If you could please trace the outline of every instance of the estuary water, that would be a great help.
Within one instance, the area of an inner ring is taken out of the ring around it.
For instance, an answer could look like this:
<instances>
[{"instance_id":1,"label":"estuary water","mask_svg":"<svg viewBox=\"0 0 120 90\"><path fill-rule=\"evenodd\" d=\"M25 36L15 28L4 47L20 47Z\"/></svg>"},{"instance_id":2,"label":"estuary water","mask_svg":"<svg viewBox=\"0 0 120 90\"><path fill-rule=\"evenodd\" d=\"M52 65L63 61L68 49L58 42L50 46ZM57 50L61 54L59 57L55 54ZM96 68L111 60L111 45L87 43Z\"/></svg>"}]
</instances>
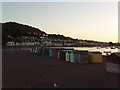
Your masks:
<instances>
[{"instance_id":1,"label":"estuary water","mask_svg":"<svg viewBox=\"0 0 120 90\"><path fill-rule=\"evenodd\" d=\"M76 50L83 50L94 51L98 51L102 53L102 55L106 55L105 51L106 52L110 52L112 53L116 52L120 52L120 49L116 48L115 49L111 49L110 47L103 48L99 47L62 47L65 48L72 48ZM56 47L59 48L61 47Z\"/></svg>"},{"instance_id":2,"label":"estuary water","mask_svg":"<svg viewBox=\"0 0 120 90\"><path fill-rule=\"evenodd\" d=\"M109 48L111 47L103 48L98 47L100 48L96 47L74 47L75 50L83 50L94 51L98 51L102 53L102 55L106 55L105 51L106 52L111 52L112 53L116 52L120 52L120 49L117 48L113 49Z\"/></svg>"}]
</instances>

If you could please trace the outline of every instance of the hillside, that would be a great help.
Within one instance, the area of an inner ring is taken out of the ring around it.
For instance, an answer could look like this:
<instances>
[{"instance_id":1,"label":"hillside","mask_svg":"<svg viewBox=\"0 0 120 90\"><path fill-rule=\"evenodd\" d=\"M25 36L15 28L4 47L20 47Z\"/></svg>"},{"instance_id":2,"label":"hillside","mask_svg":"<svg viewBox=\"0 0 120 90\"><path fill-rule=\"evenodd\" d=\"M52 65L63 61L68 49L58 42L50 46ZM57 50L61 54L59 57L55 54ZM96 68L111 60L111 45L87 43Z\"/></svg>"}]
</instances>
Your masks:
<instances>
[{"instance_id":1,"label":"hillside","mask_svg":"<svg viewBox=\"0 0 120 90\"><path fill-rule=\"evenodd\" d=\"M63 35L57 34L59 35L55 34L48 34L48 38L52 39L56 39L67 40L72 40L74 39L70 37L66 37Z\"/></svg>"},{"instance_id":2,"label":"hillside","mask_svg":"<svg viewBox=\"0 0 120 90\"><path fill-rule=\"evenodd\" d=\"M35 38L40 39L40 36L44 36L48 35L49 40L50 39L54 39L69 40L74 40L74 39L70 37L66 37L62 35L52 34L47 34L46 32L42 31L39 29L28 25L20 24L16 22L5 22L7 23L2 23L2 44L5 45L8 41L12 41L21 42L20 38L23 36L32 37L37 37Z\"/></svg>"},{"instance_id":3,"label":"hillside","mask_svg":"<svg viewBox=\"0 0 120 90\"><path fill-rule=\"evenodd\" d=\"M42 44L43 43L49 41L56 41L60 42L59 41L71 43L69 42L73 43L75 40L76 44L81 41L81 43L101 43L103 42L101 42L90 40L74 39L70 37L67 37L63 35L57 34L48 34L45 32L37 28L27 25L22 24L15 22L5 22L7 23L0 23L1 24L2 24L2 44L3 46L7 44L8 41L12 41L16 43L17 41L18 43L25 42L37 42ZM92 44L88 44L90 45Z\"/></svg>"},{"instance_id":4,"label":"hillside","mask_svg":"<svg viewBox=\"0 0 120 90\"><path fill-rule=\"evenodd\" d=\"M45 32L40 30L40 29L30 26L21 24L14 22L5 22L7 23L2 23L2 44L5 45L7 41L11 41L9 40L13 41L17 40L17 37L26 36L33 37L31 36L36 37L46 35L48 34L46 33ZM11 37L13 38L10 38Z\"/></svg>"}]
</instances>

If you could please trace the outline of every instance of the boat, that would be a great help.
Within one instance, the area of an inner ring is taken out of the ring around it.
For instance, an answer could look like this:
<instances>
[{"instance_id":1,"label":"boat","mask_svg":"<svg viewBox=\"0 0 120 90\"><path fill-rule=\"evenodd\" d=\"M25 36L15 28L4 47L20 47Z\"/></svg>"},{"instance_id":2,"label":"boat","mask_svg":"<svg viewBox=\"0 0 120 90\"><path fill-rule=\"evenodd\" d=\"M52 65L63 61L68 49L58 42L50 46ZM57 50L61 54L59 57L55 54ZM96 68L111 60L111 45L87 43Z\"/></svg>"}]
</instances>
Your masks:
<instances>
[{"instance_id":1,"label":"boat","mask_svg":"<svg viewBox=\"0 0 120 90\"><path fill-rule=\"evenodd\" d=\"M117 47L110 47L111 49L115 49Z\"/></svg>"},{"instance_id":2,"label":"boat","mask_svg":"<svg viewBox=\"0 0 120 90\"><path fill-rule=\"evenodd\" d=\"M111 51L105 51L102 53L106 53L107 56L111 54Z\"/></svg>"}]
</instances>

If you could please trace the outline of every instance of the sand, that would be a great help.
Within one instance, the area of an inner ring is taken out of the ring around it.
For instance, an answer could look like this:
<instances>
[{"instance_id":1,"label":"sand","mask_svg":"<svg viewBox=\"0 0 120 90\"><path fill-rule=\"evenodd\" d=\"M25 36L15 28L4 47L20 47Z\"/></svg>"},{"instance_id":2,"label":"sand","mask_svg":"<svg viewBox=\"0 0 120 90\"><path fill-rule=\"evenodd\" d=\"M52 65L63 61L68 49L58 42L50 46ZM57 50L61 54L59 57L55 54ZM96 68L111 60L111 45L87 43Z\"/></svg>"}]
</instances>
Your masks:
<instances>
[{"instance_id":1,"label":"sand","mask_svg":"<svg viewBox=\"0 0 120 90\"><path fill-rule=\"evenodd\" d=\"M119 75L106 72L106 62L104 58L104 62L100 64L96 64L88 63L86 64L72 63L61 60L59 60L53 57L43 56L38 55L31 53L27 51L15 51L3 50L2 61L2 70L3 75L2 80L3 78L2 85L3 83L3 88L55 88L53 84L57 84L57 87L62 88L118 88L119 84L118 80L118 76Z\"/></svg>"}]
</instances>

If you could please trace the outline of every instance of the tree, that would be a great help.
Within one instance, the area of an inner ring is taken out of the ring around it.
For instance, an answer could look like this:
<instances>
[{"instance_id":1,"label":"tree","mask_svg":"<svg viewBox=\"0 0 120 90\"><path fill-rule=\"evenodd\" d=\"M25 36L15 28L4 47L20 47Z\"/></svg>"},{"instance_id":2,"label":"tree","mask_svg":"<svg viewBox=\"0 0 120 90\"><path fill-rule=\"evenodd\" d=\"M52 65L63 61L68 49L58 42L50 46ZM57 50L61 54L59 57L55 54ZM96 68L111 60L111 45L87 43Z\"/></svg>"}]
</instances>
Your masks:
<instances>
[{"instance_id":1,"label":"tree","mask_svg":"<svg viewBox=\"0 0 120 90\"><path fill-rule=\"evenodd\" d=\"M113 42L109 42L109 45L112 45L110 46L114 45Z\"/></svg>"}]
</instances>

